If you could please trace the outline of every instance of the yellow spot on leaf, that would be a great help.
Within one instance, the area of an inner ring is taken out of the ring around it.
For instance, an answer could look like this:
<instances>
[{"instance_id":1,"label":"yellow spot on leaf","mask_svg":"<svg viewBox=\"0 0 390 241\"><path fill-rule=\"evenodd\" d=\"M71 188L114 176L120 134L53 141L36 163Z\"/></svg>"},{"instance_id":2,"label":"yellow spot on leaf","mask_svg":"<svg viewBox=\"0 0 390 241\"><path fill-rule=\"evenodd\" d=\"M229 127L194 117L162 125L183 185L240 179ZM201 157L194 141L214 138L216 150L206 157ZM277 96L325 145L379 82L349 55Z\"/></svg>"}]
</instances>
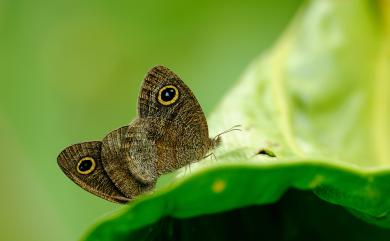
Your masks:
<instances>
[{"instance_id":1,"label":"yellow spot on leaf","mask_svg":"<svg viewBox=\"0 0 390 241\"><path fill-rule=\"evenodd\" d=\"M313 179L309 184L310 189L311 188L314 188L321 184L325 179L326 178L322 175L316 175Z\"/></svg>"},{"instance_id":2,"label":"yellow spot on leaf","mask_svg":"<svg viewBox=\"0 0 390 241\"><path fill-rule=\"evenodd\" d=\"M225 190L226 186L226 182L222 180L217 180L213 183L212 187L212 191L216 193L219 193Z\"/></svg>"}]
</instances>

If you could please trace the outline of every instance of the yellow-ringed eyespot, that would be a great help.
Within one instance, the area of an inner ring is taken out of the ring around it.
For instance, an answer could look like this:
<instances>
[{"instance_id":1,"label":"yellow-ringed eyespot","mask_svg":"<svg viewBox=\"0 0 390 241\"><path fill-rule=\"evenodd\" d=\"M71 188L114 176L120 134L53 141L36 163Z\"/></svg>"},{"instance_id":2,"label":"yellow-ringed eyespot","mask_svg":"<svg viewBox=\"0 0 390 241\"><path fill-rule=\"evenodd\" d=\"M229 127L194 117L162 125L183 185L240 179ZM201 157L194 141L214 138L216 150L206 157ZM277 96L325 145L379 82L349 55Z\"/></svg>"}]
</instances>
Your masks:
<instances>
[{"instance_id":1,"label":"yellow-ringed eyespot","mask_svg":"<svg viewBox=\"0 0 390 241\"><path fill-rule=\"evenodd\" d=\"M77 170L80 174L84 174L85 175L90 173L95 170L96 166L96 164L95 160L91 157L84 157L78 162L77 166Z\"/></svg>"},{"instance_id":2,"label":"yellow-ringed eyespot","mask_svg":"<svg viewBox=\"0 0 390 241\"><path fill-rule=\"evenodd\" d=\"M158 97L158 101L160 104L168 106L174 103L178 100L179 96L179 92L177 88L174 86L172 85L168 85L163 87L159 90Z\"/></svg>"}]
</instances>

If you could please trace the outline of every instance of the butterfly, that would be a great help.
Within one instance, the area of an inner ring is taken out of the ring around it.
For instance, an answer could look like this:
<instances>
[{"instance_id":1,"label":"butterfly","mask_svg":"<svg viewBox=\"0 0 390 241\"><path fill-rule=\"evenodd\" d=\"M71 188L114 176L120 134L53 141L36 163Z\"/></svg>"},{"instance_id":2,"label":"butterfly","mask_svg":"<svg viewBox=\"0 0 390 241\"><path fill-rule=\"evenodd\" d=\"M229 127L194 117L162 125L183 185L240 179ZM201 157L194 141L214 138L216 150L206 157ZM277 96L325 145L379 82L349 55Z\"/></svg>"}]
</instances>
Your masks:
<instances>
[{"instance_id":1,"label":"butterfly","mask_svg":"<svg viewBox=\"0 0 390 241\"><path fill-rule=\"evenodd\" d=\"M138 117L129 124L110 132L100 141L91 141L72 145L64 149L57 158L58 165L67 176L78 185L89 192L112 202L125 203L139 195L152 189L160 175L168 173L202 159L221 143L220 134L214 138L209 138L208 126L202 109L194 95L186 84L174 72L163 66L155 66L147 74L142 84L138 100Z\"/></svg>"}]
</instances>

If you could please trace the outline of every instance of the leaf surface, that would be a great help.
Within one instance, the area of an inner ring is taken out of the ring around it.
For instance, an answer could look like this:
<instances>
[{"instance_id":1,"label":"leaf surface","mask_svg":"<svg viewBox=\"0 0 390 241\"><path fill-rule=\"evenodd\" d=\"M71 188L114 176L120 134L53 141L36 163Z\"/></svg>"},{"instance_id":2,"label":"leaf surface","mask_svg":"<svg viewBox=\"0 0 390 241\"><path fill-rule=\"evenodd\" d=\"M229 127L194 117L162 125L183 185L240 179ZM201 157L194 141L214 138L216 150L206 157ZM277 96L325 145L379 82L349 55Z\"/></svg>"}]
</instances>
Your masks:
<instances>
[{"instance_id":1,"label":"leaf surface","mask_svg":"<svg viewBox=\"0 0 390 241\"><path fill-rule=\"evenodd\" d=\"M324 228L336 227L336 223L324 218L333 207L341 217L348 216L348 223L356 223L362 233L361 238L378 234L377 240L390 239L390 219L388 215L390 208L390 124L389 44L387 30L389 25L381 18L380 6L375 6L369 1L311 1L300 11L292 24L273 49L253 62L235 87L224 99L208 120L213 136L236 125L242 125L242 131L231 132L223 135L223 145L214 152L217 160L204 160L192 165L190 171L183 169L160 178L156 190L152 193L141 197L120 211L106 218L89 233L87 240L130 240L143 238L149 240L174 238L178 231L191 233L197 231L210 234L212 226L190 228L196 223L196 217L207 223L226 222L211 240L226 240L225 234L230 228L229 220L236 218L230 210L241 208L239 212L247 214L245 221L261 222L265 218L252 216L258 211L263 216L269 211L257 209L250 215L246 206L263 205L294 215L290 221L270 215L270 219L283 226L286 233L295 225L300 225L299 234L274 238L278 240L292 240L307 232L304 216L293 211L314 197L343 207L318 202L318 215L308 215L316 222L324 222ZM346 226L344 240L356 240L356 229ZM307 198L300 201L286 202L290 196ZM197 236L188 234L183 240L196 240ZM244 225L235 231L248 234ZM307 192L294 191L283 197L289 189L299 189ZM256 236L262 229L250 231ZM365 221L358 224L355 217Z\"/></svg>"}]
</instances>

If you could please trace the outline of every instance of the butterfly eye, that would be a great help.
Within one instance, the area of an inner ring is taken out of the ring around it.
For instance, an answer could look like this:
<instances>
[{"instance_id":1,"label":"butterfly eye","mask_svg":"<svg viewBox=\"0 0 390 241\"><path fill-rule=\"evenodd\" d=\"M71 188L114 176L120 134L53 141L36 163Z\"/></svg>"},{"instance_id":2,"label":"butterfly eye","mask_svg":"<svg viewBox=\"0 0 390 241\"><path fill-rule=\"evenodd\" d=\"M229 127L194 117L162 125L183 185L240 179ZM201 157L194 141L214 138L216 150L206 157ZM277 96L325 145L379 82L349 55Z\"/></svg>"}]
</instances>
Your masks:
<instances>
[{"instance_id":1,"label":"butterfly eye","mask_svg":"<svg viewBox=\"0 0 390 241\"><path fill-rule=\"evenodd\" d=\"M95 160L91 157L84 157L78 162L77 167L77 171L81 174L88 174L95 170L96 166L96 164Z\"/></svg>"},{"instance_id":2,"label":"butterfly eye","mask_svg":"<svg viewBox=\"0 0 390 241\"><path fill-rule=\"evenodd\" d=\"M177 88L175 86L171 85L167 85L160 89L158 96L158 102L162 104L163 105L170 105L176 102L179 96L179 92Z\"/></svg>"}]
</instances>

